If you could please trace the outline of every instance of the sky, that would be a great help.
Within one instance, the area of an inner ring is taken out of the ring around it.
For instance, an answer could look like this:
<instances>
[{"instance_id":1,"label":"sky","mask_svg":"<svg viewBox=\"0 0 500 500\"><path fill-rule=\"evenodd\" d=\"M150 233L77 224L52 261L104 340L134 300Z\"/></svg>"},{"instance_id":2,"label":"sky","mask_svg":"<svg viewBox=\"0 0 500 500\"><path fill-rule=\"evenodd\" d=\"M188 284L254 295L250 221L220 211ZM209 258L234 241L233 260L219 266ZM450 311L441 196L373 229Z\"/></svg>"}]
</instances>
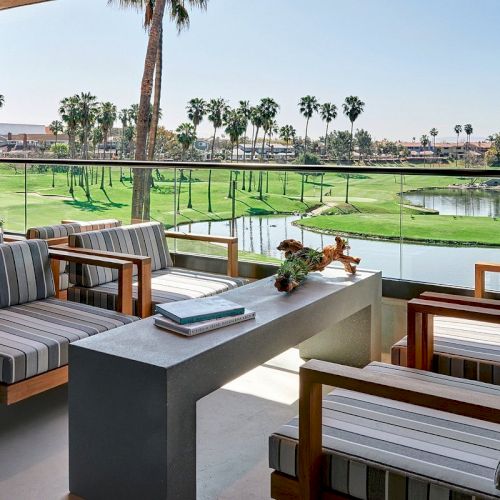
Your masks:
<instances>
[{"instance_id":1,"label":"sky","mask_svg":"<svg viewBox=\"0 0 500 500\"><path fill-rule=\"evenodd\" d=\"M339 108L347 95L358 95L366 104L354 127L367 129L376 138L411 140L436 127L440 133L437 139L453 137L454 124L472 123L475 137L481 138L500 131L500 66L498 62L500 42L500 0L286 0L209 0L207 11L192 10L190 29L179 35L169 21L165 28L162 105L164 126L170 130L186 119L186 102L193 97L224 97L234 106L242 99L257 103L261 97L271 96L280 104L279 125L292 124L300 135L304 134L305 121L298 112L299 97L314 94L320 102L333 101ZM5 95L5 105L0 111L0 122L47 124L58 117L58 106L62 97L89 90L101 101L112 101L120 109L138 101L147 39L139 12L108 5L107 0L56 0L47 3L0 12L0 94ZM310 136L317 137L325 133L320 116L314 116L309 125ZM348 129L348 120L340 113L331 128ZM211 135L211 124L205 119L199 127L199 136Z\"/></svg>"}]
</instances>

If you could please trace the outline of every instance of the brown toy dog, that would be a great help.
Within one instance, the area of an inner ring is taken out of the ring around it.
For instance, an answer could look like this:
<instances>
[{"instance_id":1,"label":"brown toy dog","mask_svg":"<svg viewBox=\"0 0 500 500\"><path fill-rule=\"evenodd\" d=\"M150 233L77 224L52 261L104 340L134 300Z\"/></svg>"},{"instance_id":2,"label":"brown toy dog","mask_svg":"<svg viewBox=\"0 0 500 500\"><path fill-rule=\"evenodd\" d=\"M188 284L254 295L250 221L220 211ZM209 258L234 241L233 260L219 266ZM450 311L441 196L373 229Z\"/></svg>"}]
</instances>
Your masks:
<instances>
[{"instance_id":1,"label":"brown toy dog","mask_svg":"<svg viewBox=\"0 0 500 500\"><path fill-rule=\"evenodd\" d=\"M299 241L292 239L288 239L282 241L277 248L279 250L284 252L286 258L290 257L293 254L297 252L302 249L303 249L303 244Z\"/></svg>"}]
</instances>

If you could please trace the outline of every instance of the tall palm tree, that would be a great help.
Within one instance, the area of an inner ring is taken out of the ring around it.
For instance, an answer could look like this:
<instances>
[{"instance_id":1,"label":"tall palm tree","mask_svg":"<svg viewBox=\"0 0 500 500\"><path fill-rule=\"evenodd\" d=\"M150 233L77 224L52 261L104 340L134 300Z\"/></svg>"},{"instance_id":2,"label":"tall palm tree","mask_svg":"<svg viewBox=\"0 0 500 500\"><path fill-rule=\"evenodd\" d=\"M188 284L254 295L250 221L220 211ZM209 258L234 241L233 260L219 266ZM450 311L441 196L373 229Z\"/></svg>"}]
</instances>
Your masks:
<instances>
[{"instance_id":1,"label":"tall palm tree","mask_svg":"<svg viewBox=\"0 0 500 500\"><path fill-rule=\"evenodd\" d=\"M290 141L294 139L296 132L292 125L286 125L281 128L279 133L281 140L285 141L286 147L285 159L285 163L288 163L288 150ZM283 190L283 195L286 195L287 185L287 171L286 168L284 173Z\"/></svg>"},{"instance_id":2,"label":"tall palm tree","mask_svg":"<svg viewBox=\"0 0 500 500\"><path fill-rule=\"evenodd\" d=\"M204 99L198 98L193 98L188 102L188 106L186 107L188 118L193 124L194 128L195 138L197 133L197 128L202 121L204 116L207 112L207 104ZM188 208L192 208L192 193L191 189L192 177L192 169L189 169L189 193ZM191 147L194 147L194 141Z\"/></svg>"},{"instance_id":3,"label":"tall palm tree","mask_svg":"<svg viewBox=\"0 0 500 500\"><path fill-rule=\"evenodd\" d=\"M204 117L207 112L207 103L201 98L192 98L188 103L186 108L188 119L193 123L195 134L197 129L197 128L202 121Z\"/></svg>"},{"instance_id":4,"label":"tall palm tree","mask_svg":"<svg viewBox=\"0 0 500 500\"><path fill-rule=\"evenodd\" d=\"M228 135L230 139L232 147L231 160L233 159L233 151L235 146L238 147L239 139L244 132L246 127L246 118L237 110L230 110L225 113L224 119L225 131ZM233 170L230 170L230 174L228 194L228 198L232 198L232 178ZM238 151L237 153L237 159L238 157Z\"/></svg>"},{"instance_id":5,"label":"tall palm tree","mask_svg":"<svg viewBox=\"0 0 500 500\"><path fill-rule=\"evenodd\" d=\"M102 132L103 140L103 158L107 157L106 156L106 152L108 140L109 133L115 122L117 117L117 109L115 105L110 102L101 103L97 116L97 121ZM101 182L100 189L104 191L104 167L102 167L101 174ZM109 167L109 186L112 187L112 174L111 167Z\"/></svg>"},{"instance_id":6,"label":"tall palm tree","mask_svg":"<svg viewBox=\"0 0 500 500\"><path fill-rule=\"evenodd\" d=\"M454 126L454 132L455 132L457 136L456 147L456 152L455 156L456 164L456 168L458 165L458 150L459 140L459 136L462 131L462 126L458 124Z\"/></svg>"},{"instance_id":7,"label":"tall palm tree","mask_svg":"<svg viewBox=\"0 0 500 500\"><path fill-rule=\"evenodd\" d=\"M167 5L171 19L177 24L178 30L189 25L189 15L185 5L186 1L190 6L206 8L208 0L108 0L108 3L117 3L124 7L137 7L145 9L144 23L148 31L148 41L141 85L140 100L137 121L135 156L137 160L153 159L159 115L159 107L161 91L163 25L164 16ZM137 169L134 175L134 180L132 202L132 220L150 220L150 199L151 171L147 169ZM153 79L155 83L155 91L152 120L150 121L150 110L153 87ZM146 152L148 132L149 134L149 148Z\"/></svg>"},{"instance_id":8,"label":"tall palm tree","mask_svg":"<svg viewBox=\"0 0 500 500\"><path fill-rule=\"evenodd\" d=\"M353 144L353 127L354 123L364 110L365 103L356 96L347 96L343 104L343 111L344 115L348 117L350 121L351 125L350 135L349 156L350 163L352 162ZM349 197L349 183L350 177L347 173L346 184L346 192L345 203L349 203L348 199Z\"/></svg>"},{"instance_id":9,"label":"tall palm tree","mask_svg":"<svg viewBox=\"0 0 500 500\"><path fill-rule=\"evenodd\" d=\"M262 98L258 106L261 121L261 125L264 133L263 135L261 151L261 161L264 161L265 138L272 128L274 123L274 120L279 110L279 106L273 98L265 97L267 98ZM259 174L258 191L259 189L259 199L263 200L263 173L260 169Z\"/></svg>"},{"instance_id":10,"label":"tall palm tree","mask_svg":"<svg viewBox=\"0 0 500 500\"><path fill-rule=\"evenodd\" d=\"M208 111L207 119L212 123L214 130L211 147L211 161L214 161L214 150L217 130L223 125L223 118L228 108L226 101L222 98L216 98L209 101L207 105L207 113ZM208 212L212 212L211 194L212 174L212 170L209 168L208 179Z\"/></svg>"},{"instance_id":11,"label":"tall palm tree","mask_svg":"<svg viewBox=\"0 0 500 500\"><path fill-rule=\"evenodd\" d=\"M244 156L243 160L246 161L246 145L247 133L248 123L250 119L251 115L251 107L249 101L245 100L240 100L238 110L240 114L244 117L246 121L246 125L245 130L243 136L243 144ZM242 189L245 190L245 171L243 171L243 185Z\"/></svg>"},{"instance_id":12,"label":"tall palm tree","mask_svg":"<svg viewBox=\"0 0 500 500\"><path fill-rule=\"evenodd\" d=\"M424 154L425 152L430 143L429 137L425 134L421 136L420 141L421 144L424 150ZM426 159L424 155L424 164L426 161Z\"/></svg>"},{"instance_id":13,"label":"tall palm tree","mask_svg":"<svg viewBox=\"0 0 500 500\"><path fill-rule=\"evenodd\" d=\"M320 115L322 119L326 124L325 138L324 143L325 150L324 151L325 157L327 154L327 147L328 133L329 125L337 116L337 108L335 104L327 102L320 106Z\"/></svg>"},{"instance_id":14,"label":"tall palm tree","mask_svg":"<svg viewBox=\"0 0 500 500\"><path fill-rule=\"evenodd\" d=\"M69 148L69 154L70 158L74 158L76 155L75 142L77 131L79 125L78 102L77 96L71 96L63 99L60 103L59 112L63 121L66 126L66 133L68 134Z\"/></svg>"},{"instance_id":15,"label":"tall palm tree","mask_svg":"<svg viewBox=\"0 0 500 500\"><path fill-rule=\"evenodd\" d=\"M62 121L57 120L53 120L49 125L49 128L52 133L55 137L55 144L57 144L58 140L58 134L63 132L63 125Z\"/></svg>"},{"instance_id":16,"label":"tall palm tree","mask_svg":"<svg viewBox=\"0 0 500 500\"><path fill-rule=\"evenodd\" d=\"M433 156L437 155L436 154L436 138L439 132L438 131L434 126L429 132L433 139Z\"/></svg>"},{"instance_id":17,"label":"tall palm tree","mask_svg":"<svg viewBox=\"0 0 500 500\"><path fill-rule=\"evenodd\" d=\"M471 124L469 123L467 124L465 124L463 128L465 133L466 133L467 138L466 142L466 146L467 154L470 148L470 139L473 132L473 128ZM468 159L468 154L467 157L467 161Z\"/></svg>"},{"instance_id":18,"label":"tall palm tree","mask_svg":"<svg viewBox=\"0 0 500 500\"><path fill-rule=\"evenodd\" d=\"M195 129L193 124L189 123L182 123L177 127L176 132L178 141L181 145L183 154L183 158L185 161L185 156L190 147L192 146L196 139L196 134ZM180 168L180 177L178 193L177 204L177 210L179 213L180 207L180 198L182 183L183 174L183 170Z\"/></svg>"},{"instance_id":19,"label":"tall palm tree","mask_svg":"<svg viewBox=\"0 0 500 500\"><path fill-rule=\"evenodd\" d=\"M309 121L313 114L319 112L320 105L315 96L308 95L301 98L298 104L300 113L306 118L306 123L304 144L305 152L307 152L308 126Z\"/></svg>"}]
</instances>

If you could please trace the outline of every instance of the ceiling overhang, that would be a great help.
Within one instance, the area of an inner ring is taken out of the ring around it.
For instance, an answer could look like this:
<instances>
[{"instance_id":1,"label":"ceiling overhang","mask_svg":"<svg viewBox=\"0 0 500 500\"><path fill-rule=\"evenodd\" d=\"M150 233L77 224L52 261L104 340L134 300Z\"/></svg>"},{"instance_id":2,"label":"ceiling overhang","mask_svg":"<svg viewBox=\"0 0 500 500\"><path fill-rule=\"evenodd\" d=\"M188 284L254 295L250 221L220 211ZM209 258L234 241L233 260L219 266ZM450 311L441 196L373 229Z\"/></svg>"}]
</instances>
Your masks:
<instances>
[{"instance_id":1,"label":"ceiling overhang","mask_svg":"<svg viewBox=\"0 0 500 500\"><path fill-rule=\"evenodd\" d=\"M50 1L52 0L0 0L0 10L3 10L11 8L23 6Z\"/></svg>"}]
</instances>

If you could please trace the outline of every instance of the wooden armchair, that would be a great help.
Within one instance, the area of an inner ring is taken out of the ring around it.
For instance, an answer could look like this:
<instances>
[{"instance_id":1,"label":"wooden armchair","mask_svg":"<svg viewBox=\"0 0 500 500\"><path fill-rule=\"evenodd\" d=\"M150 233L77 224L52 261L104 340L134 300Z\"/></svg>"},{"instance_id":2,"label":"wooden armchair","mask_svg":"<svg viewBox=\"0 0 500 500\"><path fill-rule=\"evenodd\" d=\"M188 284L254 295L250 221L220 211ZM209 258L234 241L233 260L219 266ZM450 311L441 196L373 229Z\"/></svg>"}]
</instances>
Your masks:
<instances>
[{"instance_id":1,"label":"wooden armchair","mask_svg":"<svg viewBox=\"0 0 500 500\"><path fill-rule=\"evenodd\" d=\"M335 414L328 413L330 419L326 424L322 415L335 405L332 398L322 405L322 385L334 386L333 396L340 389L355 391L351 398L365 401L361 394L392 400L395 405L408 403L423 408L441 411L439 417L445 421L455 415L477 419L475 425L480 428L481 421L488 422L484 427L499 436L500 426L491 427L491 423L500 424L500 391L487 388L482 392L468 389L447 384L449 377L442 377L434 382L420 379L426 374L399 367L400 375L392 373L388 375L391 365L376 364L379 372L343 366L313 359L300 368L300 386L298 448L298 473L295 477L275 471L271 476L271 497L277 500L327 500L357 498L364 498L368 489L369 479L359 484L349 484L338 479L342 475L349 477L346 467L350 470L352 462L357 463L357 470L364 469L369 478L370 462L381 473L375 476L369 497L375 500L385 499L389 487L388 498L393 498L390 488L398 489L398 497L404 498L409 481L414 481L422 487L437 488L441 494L468 493L472 487L478 496L500 497L500 491L496 489L494 478L482 478L472 484L458 465L453 472L445 470L436 463L433 477L433 461L425 458L426 475L421 473L416 460L409 455L406 462L395 462L396 466L386 463L383 449L373 458L362 457L367 447L352 455L343 448L335 462L340 468L332 472L344 491L340 491L326 487L323 461L329 453L335 453L335 438L328 440L331 435L324 436L323 424L336 429ZM393 438L387 438L397 446L403 435L399 436L399 425L395 423ZM386 433L391 433L391 416L388 421L379 420ZM453 444L445 428L443 437ZM464 480L457 484L454 478L463 476ZM375 412L371 418L377 419L379 415ZM418 414L418 408L412 407L412 411ZM336 444L342 445L342 435ZM426 432L424 423L422 433Z\"/></svg>"},{"instance_id":2,"label":"wooden armchair","mask_svg":"<svg viewBox=\"0 0 500 500\"><path fill-rule=\"evenodd\" d=\"M32 275L26 276L23 270L7 268L4 261L3 279L15 280L18 272L22 273L25 281L35 284L31 292L25 291L14 297L14 302L0 305L0 365L4 367L0 374L0 403L11 404L66 383L68 379L67 354L67 343L129 323L138 319L130 316L132 312L132 270L134 265L130 262L108 257L85 255L74 252L47 248L46 242L38 240L29 240L5 246L0 251L15 254L24 253L24 258L30 258L31 253L38 255L28 267L33 269ZM88 264L117 270L119 275L117 311L105 311L93 306L76 304L56 298L58 280L52 278L58 275L60 261ZM32 296L35 289L36 297Z\"/></svg>"},{"instance_id":3,"label":"wooden armchair","mask_svg":"<svg viewBox=\"0 0 500 500\"><path fill-rule=\"evenodd\" d=\"M500 273L500 264L488 263L483 262L475 263L475 294L474 294L476 298L484 298L485 294L485 272L493 272Z\"/></svg>"},{"instance_id":4,"label":"wooden armchair","mask_svg":"<svg viewBox=\"0 0 500 500\"><path fill-rule=\"evenodd\" d=\"M166 231L160 223L143 223L70 236L67 246L54 246L59 249L69 248L72 252L88 255L107 257L130 262L137 267L137 275L133 277L133 289L134 313L142 317L151 316L155 304L183 299L213 295L246 283L246 281L236 277L238 273L238 238L188 234ZM166 243L166 238L212 242L227 245L227 265L228 275L214 274L176 267L173 262ZM101 276L87 268L72 271L70 266L70 280L72 284L68 291L70 300L85 303L100 303L111 304L115 302L116 288L113 275Z\"/></svg>"}]
</instances>

